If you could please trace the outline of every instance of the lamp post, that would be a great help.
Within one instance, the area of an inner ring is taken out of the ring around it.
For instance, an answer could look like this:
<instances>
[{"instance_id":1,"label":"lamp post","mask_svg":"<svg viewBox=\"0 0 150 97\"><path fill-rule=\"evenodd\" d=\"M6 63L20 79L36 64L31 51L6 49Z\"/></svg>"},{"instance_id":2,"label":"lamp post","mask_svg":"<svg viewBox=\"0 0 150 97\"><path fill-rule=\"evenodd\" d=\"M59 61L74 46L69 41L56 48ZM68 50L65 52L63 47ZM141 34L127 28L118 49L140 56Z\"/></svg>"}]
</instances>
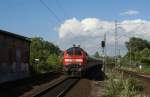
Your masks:
<instances>
[{"instance_id":1,"label":"lamp post","mask_svg":"<svg viewBox=\"0 0 150 97\"><path fill-rule=\"evenodd\" d=\"M38 59L34 59L35 67L36 72L38 72L38 65L40 60Z\"/></svg>"}]
</instances>

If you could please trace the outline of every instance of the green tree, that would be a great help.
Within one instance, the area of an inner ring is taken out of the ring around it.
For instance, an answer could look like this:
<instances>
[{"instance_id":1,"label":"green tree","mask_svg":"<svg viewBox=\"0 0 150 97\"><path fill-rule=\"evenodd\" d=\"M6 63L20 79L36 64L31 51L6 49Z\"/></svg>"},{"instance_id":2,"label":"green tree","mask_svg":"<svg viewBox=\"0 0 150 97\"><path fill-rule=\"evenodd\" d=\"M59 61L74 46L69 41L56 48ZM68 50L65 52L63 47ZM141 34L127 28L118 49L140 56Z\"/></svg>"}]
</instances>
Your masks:
<instances>
[{"instance_id":1,"label":"green tree","mask_svg":"<svg viewBox=\"0 0 150 97\"><path fill-rule=\"evenodd\" d=\"M51 54L50 56L49 54L47 61L46 61L48 65L49 63L49 67L55 70L63 69L62 68L62 63L63 65L61 58L62 60L62 56L59 56L55 54Z\"/></svg>"},{"instance_id":2,"label":"green tree","mask_svg":"<svg viewBox=\"0 0 150 97\"><path fill-rule=\"evenodd\" d=\"M95 52L95 54L93 56L97 58L100 58L101 57L98 52Z\"/></svg>"},{"instance_id":3,"label":"green tree","mask_svg":"<svg viewBox=\"0 0 150 97\"><path fill-rule=\"evenodd\" d=\"M127 42L125 43L128 50L129 51L134 52L143 50L145 48L150 48L150 42L149 42L146 40L140 38L132 37L131 37L129 41L130 42Z\"/></svg>"},{"instance_id":4,"label":"green tree","mask_svg":"<svg viewBox=\"0 0 150 97\"><path fill-rule=\"evenodd\" d=\"M142 63L146 65L150 65L150 49L147 48L143 49L140 53L141 57L141 61L140 59L141 63Z\"/></svg>"},{"instance_id":5,"label":"green tree","mask_svg":"<svg viewBox=\"0 0 150 97\"><path fill-rule=\"evenodd\" d=\"M50 42L43 40L43 38L37 37L33 38L31 38L30 53L30 63L33 65L37 65L39 66L37 66L39 71L47 71L51 69L52 69L49 63L47 63L47 58L48 60L49 56L54 54L58 56L60 56L58 55L62 52L61 51L58 46L57 46ZM39 59L39 60L38 64L37 63L35 64L35 59ZM53 56L54 58L55 61L55 56Z\"/></svg>"},{"instance_id":6,"label":"green tree","mask_svg":"<svg viewBox=\"0 0 150 97\"><path fill-rule=\"evenodd\" d=\"M147 65L150 63L150 42L146 40L140 38L132 37L131 37L128 42L125 43L128 50L127 54L121 59L121 64L131 65L132 64L132 65L135 64L142 64L140 63ZM131 64L130 63L131 61Z\"/></svg>"}]
</instances>

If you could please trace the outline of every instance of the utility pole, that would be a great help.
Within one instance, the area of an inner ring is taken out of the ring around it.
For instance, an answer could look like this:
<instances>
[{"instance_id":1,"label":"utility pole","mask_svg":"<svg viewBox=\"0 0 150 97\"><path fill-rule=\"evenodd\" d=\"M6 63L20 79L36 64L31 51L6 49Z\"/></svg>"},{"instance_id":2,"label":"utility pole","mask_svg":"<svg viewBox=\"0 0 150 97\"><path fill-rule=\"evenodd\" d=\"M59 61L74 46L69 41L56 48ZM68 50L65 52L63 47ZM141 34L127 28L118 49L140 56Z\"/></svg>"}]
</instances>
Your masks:
<instances>
[{"instance_id":1,"label":"utility pole","mask_svg":"<svg viewBox=\"0 0 150 97\"><path fill-rule=\"evenodd\" d=\"M107 58L106 51L106 34L105 32L104 37L105 46L104 49L104 62L106 66L106 56Z\"/></svg>"},{"instance_id":2,"label":"utility pole","mask_svg":"<svg viewBox=\"0 0 150 97\"><path fill-rule=\"evenodd\" d=\"M121 61L121 56L120 49L118 47L118 52L119 52L118 56L120 57L118 57L119 63L120 64L118 64L120 68L121 63L120 65Z\"/></svg>"},{"instance_id":3,"label":"utility pole","mask_svg":"<svg viewBox=\"0 0 150 97\"><path fill-rule=\"evenodd\" d=\"M115 20L115 68L117 65L117 61L118 51L117 53L118 47L118 39L117 26L117 20Z\"/></svg>"},{"instance_id":4,"label":"utility pole","mask_svg":"<svg viewBox=\"0 0 150 97\"><path fill-rule=\"evenodd\" d=\"M129 50L130 54L130 67L132 63L132 52L131 54L132 50L131 47L131 43L129 43L130 47L130 52Z\"/></svg>"}]
</instances>

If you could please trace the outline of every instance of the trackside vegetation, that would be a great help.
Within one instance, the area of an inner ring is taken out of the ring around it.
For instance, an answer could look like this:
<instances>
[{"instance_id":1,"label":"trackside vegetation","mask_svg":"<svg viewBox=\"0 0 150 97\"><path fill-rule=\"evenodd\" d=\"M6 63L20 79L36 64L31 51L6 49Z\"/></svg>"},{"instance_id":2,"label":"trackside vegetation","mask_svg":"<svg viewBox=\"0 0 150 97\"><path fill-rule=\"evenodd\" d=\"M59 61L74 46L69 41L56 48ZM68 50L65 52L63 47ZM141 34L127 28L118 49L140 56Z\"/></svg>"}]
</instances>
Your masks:
<instances>
[{"instance_id":1,"label":"trackside vegetation","mask_svg":"<svg viewBox=\"0 0 150 97\"><path fill-rule=\"evenodd\" d=\"M126 55L125 56L121 58L120 63L122 64L120 64L122 68L128 68L132 69L136 71L143 72L150 72L150 41L145 40L140 38L135 37L131 37L125 44L126 44L126 47L128 51ZM143 67L139 69L139 66Z\"/></svg>"},{"instance_id":2,"label":"trackside vegetation","mask_svg":"<svg viewBox=\"0 0 150 97\"><path fill-rule=\"evenodd\" d=\"M47 41L40 37L33 37L35 38L31 38L30 53L30 63L32 66L34 71L41 73L42 72L47 72L57 70L62 68L62 57L61 52L62 52L59 47L50 42Z\"/></svg>"},{"instance_id":3,"label":"trackside vegetation","mask_svg":"<svg viewBox=\"0 0 150 97\"><path fill-rule=\"evenodd\" d=\"M111 74L110 76L109 74L109 79L106 81L104 93L105 97L143 97L143 94L142 96L141 92L143 89L142 85L138 84L141 82L139 82L134 78L130 78L132 77L125 79L124 79L122 75L118 76L118 75L116 76L115 74Z\"/></svg>"}]
</instances>

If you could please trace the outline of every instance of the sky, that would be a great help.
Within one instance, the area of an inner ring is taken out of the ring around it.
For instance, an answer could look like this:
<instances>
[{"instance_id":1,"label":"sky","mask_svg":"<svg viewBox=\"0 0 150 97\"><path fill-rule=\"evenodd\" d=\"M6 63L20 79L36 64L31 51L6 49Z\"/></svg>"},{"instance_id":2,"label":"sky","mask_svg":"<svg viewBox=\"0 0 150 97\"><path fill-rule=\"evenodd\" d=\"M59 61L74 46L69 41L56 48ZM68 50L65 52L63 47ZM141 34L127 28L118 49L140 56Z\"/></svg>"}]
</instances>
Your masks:
<instances>
[{"instance_id":1,"label":"sky","mask_svg":"<svg viewBox=\"0 0 150 97\"><path fill-rule=\"evenodd\" d=\"M117 20L118 27L118 49L120 49L122 54L125 54L127 51L123 42L128 41L129 37L134 36L143 38L149 40L150 38L150 17L149 8L150 0L0 0L0 29L6 30L14 33L28 37L43 37L44 39L54 43L60 47L61 49L65 49L69 48L73 44L79 44L86 50L91 54L97 51L101 52L100 41L103 40L104 33L106 33L107 47L107 51L108 55L114 55L114 21Z\"/></svg>"}]
</instances>

